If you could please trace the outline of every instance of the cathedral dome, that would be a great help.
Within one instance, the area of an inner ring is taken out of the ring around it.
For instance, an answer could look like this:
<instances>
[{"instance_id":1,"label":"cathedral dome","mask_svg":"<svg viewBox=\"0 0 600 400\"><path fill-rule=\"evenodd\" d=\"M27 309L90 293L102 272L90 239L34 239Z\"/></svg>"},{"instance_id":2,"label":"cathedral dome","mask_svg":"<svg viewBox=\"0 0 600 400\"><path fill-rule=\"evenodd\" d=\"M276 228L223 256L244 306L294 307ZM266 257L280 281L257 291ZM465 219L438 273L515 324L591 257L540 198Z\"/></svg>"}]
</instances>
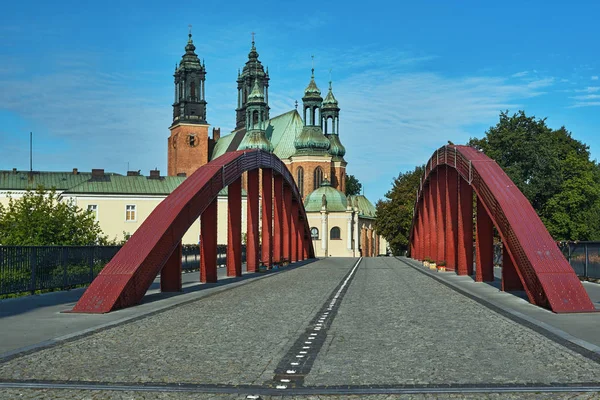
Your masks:
<instances>
[{"instance_id":1,"label":"cathedral dome","mask_svg":"<svg viewBox=\"0 0 600 400\"><path fill-rule=\"evenodd\" d=\"M332 134L327 136L330 142L329 154L333 156L342 157L345 155L346 151L345 147L341 144L339 137L337 134Z\"/></svg>"},{"instance_id":2,"label":"cathedral dome","mask_svg":"<svg viewBox=\"0 0 600 400\"><path fill-rule=\"evenodd\" d=\"M305 152L304 153L312 151L322 152L326 152L329 148L331 144L329 140L325 136L322 132L320 126L304 126L301 133L294 142L295 147L299 153Z\"/></svg>"},{"instance_id":3,"label":"cathedral dome","mask_svg":"<svg viewBox=\"0 0 600 400\"><path fill-rule=\"evenodd\" d=\"M264 131L260 130L252 130L246 133L239 147L240 150L249 149L258 149L266 151L271 153L275 150L272 144L266 137Z\"/></svg>"},{"instance_id":4,"label":"cathedral dome","mask_svg":"<svg viewBox=\"0 0 600 400\"><path fill-rule=\"evenodd\" d=\"M323 204L326 203L326 210L329 212L343 212L347 210L348 200L344 193L332 187L331 186L330 182L325 179L322 183L322 186L310 193L307 197L304 204L306 212L317 212L321 211ZM324 198L326 202L323 201Z\"/></svg>"}]
</instances>

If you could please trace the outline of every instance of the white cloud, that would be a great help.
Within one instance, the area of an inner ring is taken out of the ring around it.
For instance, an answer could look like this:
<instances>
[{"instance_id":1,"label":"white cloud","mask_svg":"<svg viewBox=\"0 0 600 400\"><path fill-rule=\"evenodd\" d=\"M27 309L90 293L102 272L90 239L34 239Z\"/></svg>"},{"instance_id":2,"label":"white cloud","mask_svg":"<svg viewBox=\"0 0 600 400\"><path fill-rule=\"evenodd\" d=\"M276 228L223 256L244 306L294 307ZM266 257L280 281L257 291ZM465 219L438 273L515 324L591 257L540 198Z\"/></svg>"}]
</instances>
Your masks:
<instances>
[{"instance_id":1,"label":"white cloud","mask_svg":"<svg viewBox=\"0 0 600 400\"><path fill-rule=\"evenodd\" d=\"M597 76L593 76L592 75L591 80L595 81L599 79L599 77Z\"/></svg>"},{"instance_id":2,"label":"white cloud","mask_svg":"<svg viewBox=\"0 0 600 400\"><path fill-rule=\"evenodd\" d=\"M529 74L529 71L521 71L523 72L519 72L512 75L511 77L515 78L524 77Z\"/></svg>"},{"instance_id":3,"label":"white cloud","mask_svg":"<svg viewBox=\"0 0 600 400\"><path fill-rule=\"evenodd\" d=\"M348 172L357 176L366 187L366 193L374 202L388 190L391 181L402 168L423 164L435 149L450 141L464 144L471 136L483 134L481 129L471 130L474 125L494 125L501 110L517 110L525 99L540 95L555 83L554 78L528 79L515 83L508 77L480 76L448 77L434 72L419 72L419 66L436 58L435 56L387 50L357 49L342 51L318 51L318 83L325 95L328 66L334 66L334 92L341 106L340 131L341 139L347 150ZM66 142L61 157L69 157L68 165L88 170L94 167L123 171L128 160L132 169L164 168L166 164L166 140L171 117L172 83L154 70L132 74L115 74L86 67L82 60L65 59L65 71L18 78L0 75L0 107L43 126L50 136ZM301 101L302 91L308 82L310 65L310 57L300 53L287 53L283 59L273 61L269 94L272 116L292 109L295 100ZM207 82L208 122L221 127L223 135L233 127L236 101L235 85L233 79ZM156 88L156 81L165 82L163 86Z\"/></svg>"}]
</instances>

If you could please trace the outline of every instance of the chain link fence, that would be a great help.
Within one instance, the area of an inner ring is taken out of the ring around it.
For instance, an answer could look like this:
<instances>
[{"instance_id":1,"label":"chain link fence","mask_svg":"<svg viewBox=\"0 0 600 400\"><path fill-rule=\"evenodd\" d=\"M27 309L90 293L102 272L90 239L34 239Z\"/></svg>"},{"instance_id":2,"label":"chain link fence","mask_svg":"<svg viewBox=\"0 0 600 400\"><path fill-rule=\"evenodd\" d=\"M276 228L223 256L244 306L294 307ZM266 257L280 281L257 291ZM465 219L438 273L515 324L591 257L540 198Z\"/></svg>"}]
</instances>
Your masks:
<instances>
[{"instance_id":1,"label":"chain link fence","mask_svg":"<svg viewBox=\"0 0 600 400\"><path fill-rule=\"evenodd\" d=\"M97 275L119 250L122 246L0 246L0 296L17 293L29 292L33 294L38 291L64 290L84 285L90 284ZM200 266L199 246L195 245L184 245L182 251L182 271L189 271L198 270ZM217 266L225 267L227 246L219 245L217 249ZM246 246L242 245L242 262L246 260Z\"/></svg>"}]
</instances>

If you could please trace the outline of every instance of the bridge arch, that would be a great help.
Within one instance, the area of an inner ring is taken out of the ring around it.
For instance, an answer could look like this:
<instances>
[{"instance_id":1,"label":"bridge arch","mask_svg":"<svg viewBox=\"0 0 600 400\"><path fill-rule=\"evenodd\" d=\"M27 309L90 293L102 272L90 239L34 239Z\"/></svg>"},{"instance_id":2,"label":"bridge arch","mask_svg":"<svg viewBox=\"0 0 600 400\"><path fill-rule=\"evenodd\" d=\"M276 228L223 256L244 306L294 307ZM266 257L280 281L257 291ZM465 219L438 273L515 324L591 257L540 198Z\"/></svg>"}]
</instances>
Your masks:
<instances>
[{"instance_id":1,"label":"bridge arch","mask_svg":"<svg viewBox=\"0 0 600 400\"><path fill-rule=\"evenodd\" d=\"M228 237L227 270L229 276L241 276L241 184L242 174L247 171L248 184L247 197L248 216L247 249L247 270L257 272L259 261L269 265L284 258L292 262L314 257L310 232L301 196L291 174L283 162L273 154L260 150L245 150L226 153L198 169L161 202L95 279L72 310L76 312L104 313L138 304L156 277L161 273L161 291L181 291L181 240L191 225L201 216L201 267L202 282L216 282L217 210L217 195L223 188L228 187ZM262 245L259 249L259 196L261 192L262 210L273 210L262 214ZM262 185L259 185L259 169L262 169Z\"/></svg>"},{"instance_id":2,"label":"bridge arch","mask_svg":"<svg viewBox=\"0 0 600 400\"><path fill-rule=\"evenodd\" d=\"M531 303L547 308L558 313L595 311L594 306L578 278L527 199L496 162L472 147L448 145L436 150L428 161L418 191L409 241L411 257L418 260L431 259L439 263L444 261L448 270L454 270L460 275L471 275L473 271L473 244L476 250L476 281L493 281L493 228L495 227L501 238L503 246L502 290L525 290ZM476 198L475 242L473 239L474 193Z\"/></svg>"}]
</instances>

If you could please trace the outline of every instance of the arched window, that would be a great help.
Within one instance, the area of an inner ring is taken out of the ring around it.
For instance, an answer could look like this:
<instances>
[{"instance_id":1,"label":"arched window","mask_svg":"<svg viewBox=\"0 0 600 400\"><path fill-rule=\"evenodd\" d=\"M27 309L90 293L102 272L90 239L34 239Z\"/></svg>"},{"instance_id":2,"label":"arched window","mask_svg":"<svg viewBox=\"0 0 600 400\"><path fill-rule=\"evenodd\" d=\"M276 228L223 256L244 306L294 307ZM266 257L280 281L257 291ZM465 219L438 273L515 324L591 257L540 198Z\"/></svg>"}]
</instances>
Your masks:
<instances>
[{"instance_id":1,"label":"arched window","mask_svg":"<svg viewBox=\"0 0 600 400\"><path fill-rule=\"evenodd\" d=\"M333 227L330 231L330 239L334 240L335 239L341 239L340 227Z\"/></svg>"},{"instance_id":2,"label":"arched window","mask_svg":"<svg viewBox=\"0 0 600 400\"><path fill-rule=\"evenodd\" d=\"M314 175L313 179L314 185L314 190L318 189L321 185L323 180L323 172L321 168L319 167L317 167L314 171Z\"/></svg>"},{"instance_id":3,"label":"arched window","mask_svg":"<svg viewBox=\"0 0 600 400\"><path fill-rule=\"evenodd\" d=\"M318 240L319 238L319 230L315 227L311 227L311 231L310 229L311 235L311 239L314 240Z\"/></svg>"},{"instance_id":4,"label":"arched window","mask_svg":"<svg viewBox=\"0 0 600 400\"><path fill-rule=\"evenodd\" d=\"M191 100L194 101L195 101L196 93L196 88L195 83L196 82L192 81L190 83L190 92Z\"/></svg>"},{"instance_id":5,"label":"arched window","mask_svg":"<svg viewBox=\"0 0 600 400\"><path fill-rule=\"evenodd\" d=\"M304 172L302 167L299 167L297 170L297 184L301 198L304 198Z\"/></svg>"}]
</instances>

